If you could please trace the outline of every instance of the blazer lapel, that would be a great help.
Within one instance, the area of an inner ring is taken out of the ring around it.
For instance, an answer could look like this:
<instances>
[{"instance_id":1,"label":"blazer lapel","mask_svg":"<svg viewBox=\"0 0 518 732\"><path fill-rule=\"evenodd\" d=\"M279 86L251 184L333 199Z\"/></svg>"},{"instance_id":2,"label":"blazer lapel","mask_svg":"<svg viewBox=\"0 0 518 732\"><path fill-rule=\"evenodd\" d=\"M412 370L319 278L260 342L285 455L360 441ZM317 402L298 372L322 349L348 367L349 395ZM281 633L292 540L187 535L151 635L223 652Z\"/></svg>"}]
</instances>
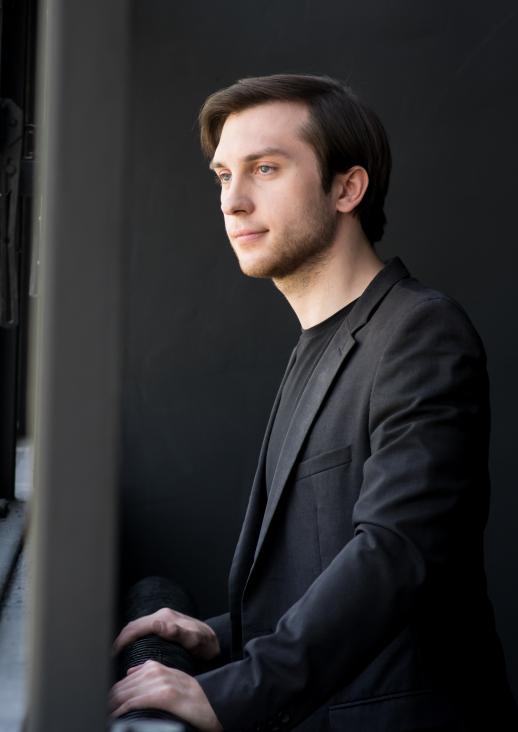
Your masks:
<instances>
[{"instance_id":1,"label":"blazer lapel","mask_svg":"<svg viewBox=\"0 0 518 732\"><path fill-rule=\"evenodd\" d=\"M270 489L266 508L260 529L250 575L263 545L274 514L300 450L313 421L339 369L355 344L354 334L369 318L374 310L395 283L410 274L398 257L390 260L372 281L362 294L329 343L308 381L290 422ZM266 436L262 446L259 471L263 471L268 440L274 416L287 372L286 372L272 412Z\"/></svg>"},{"instance_id":2,"label":"blazer lapel","mask_svg":"<svg viewBox=\"0 0 518 732\"><path fill-rule=\"evenodd\" d=\"M230 572L229 581L230 587L240 587L240 579L244 582L251 566L253 554L256 544L266 501L266 489L264 479L264 474L267 448L272 427L279 403L285 381L295 359L296 347L291 354L273 404L262 443L257 467L243 524L236 548Z\"/></svg>"},{"instance_id":3,"label":"blazer lapel","mask_svg":"<svg viewBox=\"0 0 518 732\"><path fill-rule=\"evenodd\" d=\"M339 347L336 334L330 342L314 370L306 385L294 412L288 428L270 489L266 508L257 543L254 559L255 562L262 547L267 532L290 473L294 465L301 447L320 406L341 364L355 344L355 340L347 330L345 337Z\"/></svg>"}]
</instances>

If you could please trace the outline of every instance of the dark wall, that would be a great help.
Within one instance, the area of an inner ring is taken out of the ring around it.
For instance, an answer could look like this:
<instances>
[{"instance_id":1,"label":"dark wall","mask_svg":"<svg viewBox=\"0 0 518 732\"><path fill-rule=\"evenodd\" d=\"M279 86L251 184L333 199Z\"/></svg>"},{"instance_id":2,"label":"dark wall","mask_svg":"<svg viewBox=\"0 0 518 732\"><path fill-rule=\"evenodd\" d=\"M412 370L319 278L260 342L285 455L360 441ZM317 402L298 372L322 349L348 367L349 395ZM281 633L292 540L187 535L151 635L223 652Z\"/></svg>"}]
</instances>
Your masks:
<instances>
[{"instance_id":1,"label":"dark wall","mask_svg":"<svg viewBox=\"0 0 518 732\"><path fill-rule=\"evenodd\" d=\"M206 95L240 77L284 71L327 73L344 79L376 109L387 127L393 148L394 168L387 208L389 226L378 251L384 259L398 253L415 276L461 301L487 345L492 386L493 428L491 464L493 479L492 512L487 534L487 564L491 593L514 687L518 693L518 659L515 620L518 615L518 596L511 588L518 570L515 534L518 499L516 488L513 417L517 407L516 273L515 212L518 111L517 18L515 0L416 3L411 0L313 3L308 0L218 2L142 0L134 5L133 86L131 117L131 190L127 250L128 275L124 402L122 570L123 584L146 573L168 573L186 584L197 596L202 616L225 610L226 575L241 522L270 405L299 328L294 315L270 282L247 279L241 274L226 239L218 205L218 193L197 145L196 114Z\"/></svg>"}]
</instances>

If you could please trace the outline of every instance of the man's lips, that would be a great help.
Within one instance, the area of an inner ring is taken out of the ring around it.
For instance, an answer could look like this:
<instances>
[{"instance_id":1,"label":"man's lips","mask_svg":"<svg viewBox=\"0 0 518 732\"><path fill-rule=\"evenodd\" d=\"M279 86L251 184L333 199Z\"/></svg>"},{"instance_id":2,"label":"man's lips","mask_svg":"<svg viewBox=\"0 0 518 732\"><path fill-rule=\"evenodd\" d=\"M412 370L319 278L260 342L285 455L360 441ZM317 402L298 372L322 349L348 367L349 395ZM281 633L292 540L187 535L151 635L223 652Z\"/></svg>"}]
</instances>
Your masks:
<instances>
[{"instance_id":1,"label":"man's lips","mask_svg":"<svg viewBox=\"0 0 518 732\"><path fill-rule=\"evenodd\" d=\"M258 238L262 235L268 231L266 230L244 229L230 232L230 237L236 239L241 242L252 241Z\"/></svg>"}]
</instances>

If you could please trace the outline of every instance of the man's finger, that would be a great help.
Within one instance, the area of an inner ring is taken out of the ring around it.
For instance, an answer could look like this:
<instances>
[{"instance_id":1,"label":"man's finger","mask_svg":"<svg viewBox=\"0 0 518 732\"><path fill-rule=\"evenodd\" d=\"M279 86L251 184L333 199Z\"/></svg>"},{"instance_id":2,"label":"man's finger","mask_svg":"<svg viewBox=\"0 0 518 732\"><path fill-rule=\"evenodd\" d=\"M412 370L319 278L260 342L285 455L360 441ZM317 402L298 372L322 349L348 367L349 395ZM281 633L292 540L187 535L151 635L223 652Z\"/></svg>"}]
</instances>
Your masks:
<instances>
[{"instance_id":1,"label":"man's finger","mask_svg":"<svg viewBox=\"0 0 518 732\"><path fill-rule=\"evenodd\" d=\"M135 621L132 621L125 626L114 641L113 648L115 654L119 652L123 647L135 640L152 632L152 625L148 615Z\"/></svg>"},{"instance_id":2,"label":"man's finger","mask_svg":"<svg viewBox=\"0 0 518 732\"><path fill-rule=\"evenodd\" d=\"M126 675L128 675L132 674L138 670L142 668L143 664L141 664L128 668Z\"/></svg>"},{"instance_id":3,"label":"man's finger","mask_svg":"<svg viewBox=\"0 0 518 732\"><path fill-rule=\"evenodd\" d=\"M181 616L176 616L169 619L162 616L157 617L157 613L140 618L127 624L118 635L113 644L113 652L115 656L124 646L148 634L156 634L168 641L175 641L194 654L206 658L211 658L219 648L216 640L207 634L207 627L203 632L203 623Z\"/></svg>"},{"instance_id":4,"label":"man's finger","mask_svg":"<svg viewBox=\"0 0 518 732\"><path fill-rule=\"evenodd\" d=\"M130 696L119 703L111 712L111 717L115 718L133 709L140 709L149 706L148 694L144 693L133 696Z\"/></svg>"}]
</instances>

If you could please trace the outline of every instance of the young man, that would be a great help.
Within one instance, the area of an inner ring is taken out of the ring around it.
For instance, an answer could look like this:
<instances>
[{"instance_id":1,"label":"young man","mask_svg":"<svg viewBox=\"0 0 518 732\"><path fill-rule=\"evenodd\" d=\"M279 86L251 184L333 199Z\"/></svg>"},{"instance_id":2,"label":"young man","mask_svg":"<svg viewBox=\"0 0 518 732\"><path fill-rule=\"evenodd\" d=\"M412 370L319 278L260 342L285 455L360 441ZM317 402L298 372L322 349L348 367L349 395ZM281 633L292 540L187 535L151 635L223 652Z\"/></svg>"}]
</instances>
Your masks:
<instances>
[{"instance_id":1,"label":"young man","mask_svg":"<svg viewBox=\"0 0 518 732\"><path fill-rule=\"evenodd\" d=\"M170 710L202 730L386 731L516 729L516 708L506 680L503 657L486 591L483 561L483 532L487 517L489 489L487 462L489 416L484 347L466 315L456 302L414 280L397 257L384 264L372 246L383 234L385 219L383 208L390 171L390 150L381 122L342 83L324 76L280 75L244 80L209 97L201 112L201 142L220 184L226 232L244 274L272 279L294 310L303 328L275 401L229 579L229 613L203 622L164 608L125 627L116 641L116 649L149 632L173 639L212 663L212 669L193 678L152 661L138 667L114 687L112 704L116 716L139 706Z\"/></svg>"}]
</instances>

